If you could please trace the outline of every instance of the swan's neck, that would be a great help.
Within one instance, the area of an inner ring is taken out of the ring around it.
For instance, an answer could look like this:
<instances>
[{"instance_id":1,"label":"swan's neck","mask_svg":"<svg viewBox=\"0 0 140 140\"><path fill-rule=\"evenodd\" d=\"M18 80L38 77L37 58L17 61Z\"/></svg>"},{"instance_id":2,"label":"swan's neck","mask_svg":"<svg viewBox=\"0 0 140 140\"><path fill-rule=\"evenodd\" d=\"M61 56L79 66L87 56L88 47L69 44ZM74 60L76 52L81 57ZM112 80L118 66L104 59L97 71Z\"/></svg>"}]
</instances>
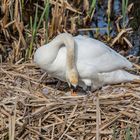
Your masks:
<instances>
[{"instance_id":1,"label":"swan's neck","mask_svg":"<svg viewBox=\"0 0 140 140\"><path fill-rule=\"evenodd\" d=\"M57 45L59 49L62 45L65 45L67 51L66 56L66 76L67 82L73 84L73 85L77 85L78 83L78 73L75 61L75 55L76 57L75 53L76 49L75 46L75 42L72 35L66 33L62 33L64 34L61 34L56 37L56 41L58 41L57 44L59 45Z\"/></svg>"},{"instance_id":2,"label":"swan's neck","mask_svg":"<svg viewBox=\"0 0 140 140\"><path fill-rule=\"evenodd\" d=\"M46 47L47 50L46 51L47 53L44 52L47 57L47 59L45 59L45 61L48 66L52 65L56 58L58 54L59 49L61 48L63 44L64 44L62 40L61 40L57 37L53 39ZM49 55L46 55L47 54Z\"/></svg>"},{"instance_id":3,"label":"swan's neck","mask_svg":"<svg viewBox=\"0 0 140 140\"><path fill-rule=\"evenodd\" d=\"M47 48L47 52L51 54L48 55L49 59L48 57L49 63L47 63L51 65L56 58L59 50L62 46L65 46L66 48L66 78L68 83L74 83L76 85L78 82L78 73L75 62L75 50L76 52L75 46L75 42L72 36L72 35L65 33L59 35L50 42Z\"/></svg>"},{"instance_id":4,"label":"swan's neck","mask_svg":"<svg viewBox=\"0 0 140 140\"><path fill-rule=\"evenodd\" d=\"M53 59L54 60L57 55L59 50L63 45L65 46L67 51L66 58L66 68L68 71L72 69L76 69L75 60L75 50L74 46L75 48L74 44L75 46L74 40L72 36L66 33L64 33L59 35L55 38L54 38L52 42L50 42L50 45L52 49L53 47L53 51L54 57L52 57Z\"/></svg>"},{"instance_id":5,"label":"swan's neck","mask_svg":"<svg viewBox=\"0 0 140 140\"><path fill-rule=\"evenodd\" d=\"M67 67L66 65L67 70L71 70L76 68L75 61L75 55L74 57L75 51L73 47L67 47L67 52L66 59Z\"/></svg>"}]
</instances>

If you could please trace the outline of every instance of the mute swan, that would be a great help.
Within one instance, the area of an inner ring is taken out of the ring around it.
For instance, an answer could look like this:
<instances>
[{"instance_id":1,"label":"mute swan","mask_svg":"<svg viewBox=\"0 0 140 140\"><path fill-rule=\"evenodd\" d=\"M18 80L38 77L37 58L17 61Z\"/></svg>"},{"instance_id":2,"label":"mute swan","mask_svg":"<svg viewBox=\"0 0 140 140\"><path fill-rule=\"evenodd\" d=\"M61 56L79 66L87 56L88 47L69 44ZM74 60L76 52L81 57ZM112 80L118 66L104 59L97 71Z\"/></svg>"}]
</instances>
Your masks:
<instances>
[{"instance_id":1,"label":"mute swan","mask_svg":"<svg viewBox=\"0 0 140 140\"><path fill-rule=\"evenodd\" d=\"M140 79L140 77L129 73L124 69L131 69L132 67L132 63L122 56L103 43L95 39L79 35L75 37L74 37L70 34L66 33L62 33L56 37L49 43L37 49L35 53L34 58L35 63L39 65L39 67L45 70L53 77L60 79L60 80L68 82L69 86L73 88L74 89L76 89L77 85L81 86L84 89L92 90L93 91L107 84L112 84L124 82L131 81L135 79Z\"/></svg>"}]
</instances>

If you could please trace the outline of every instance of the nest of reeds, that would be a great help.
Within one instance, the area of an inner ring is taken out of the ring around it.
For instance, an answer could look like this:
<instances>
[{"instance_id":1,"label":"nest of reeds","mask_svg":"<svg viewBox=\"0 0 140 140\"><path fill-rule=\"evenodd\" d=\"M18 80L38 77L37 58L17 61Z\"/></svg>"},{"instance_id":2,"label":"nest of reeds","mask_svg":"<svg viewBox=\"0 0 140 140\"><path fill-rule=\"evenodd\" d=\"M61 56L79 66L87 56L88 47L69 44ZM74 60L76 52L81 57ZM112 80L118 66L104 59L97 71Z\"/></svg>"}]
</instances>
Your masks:
<instances>
[{"instance_id":1,"label":"nest of reeds","mask_svg":"<svg viewBox=\"0 0 140 140\"><path fill-rule=\"evenodd\" d=\"M0 74L0 139L4 140L8 139L15 140L13 139L24 140L30 139L61 140L75 140L114 139L128 140L131 139L138 140L140 137L140 82L120 84L111 86L107 86L102 89L92 93L91 95L71 96L67 95L65 90L59 90L50 86L46 85L42 82L43 76L42 78L43 73L31 63L25 63L16 65L9 64L5 64L1 65ZM50 79L47 76L46 79Z\"/></svg>"}]
</instances>

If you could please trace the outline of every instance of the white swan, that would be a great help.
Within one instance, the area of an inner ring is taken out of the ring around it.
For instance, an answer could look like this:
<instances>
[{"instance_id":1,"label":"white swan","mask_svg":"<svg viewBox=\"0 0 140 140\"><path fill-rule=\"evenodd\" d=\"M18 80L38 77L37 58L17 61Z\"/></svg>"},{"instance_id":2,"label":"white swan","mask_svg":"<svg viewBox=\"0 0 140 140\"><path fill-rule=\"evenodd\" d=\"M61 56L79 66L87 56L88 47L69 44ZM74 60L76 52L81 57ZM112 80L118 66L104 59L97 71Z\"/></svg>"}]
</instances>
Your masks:
<instances>
[{"instance_id":1,"label":"white swan","mask_svg":"<svg viewBox=\"0 0 140 140\"><path fill-rule=\"evenodd\" d=\"M78 85L84 88L84 89L92 87L91 88L92 91L107 84L112 84L130 81L137 79L140 79L140 77L129 73L123 69L131 69L132 67L132 63L122 56L107 46L103 43L97 40L87 37L79 35L75 37L67 33L62 33L55 38L49 43L37 49L35 53L34 58L35 63L39 65L39 67L47 71L51 76L59 79L63 81L67 81L69 85L75 87Z\"/></svg>"}]
</instances>

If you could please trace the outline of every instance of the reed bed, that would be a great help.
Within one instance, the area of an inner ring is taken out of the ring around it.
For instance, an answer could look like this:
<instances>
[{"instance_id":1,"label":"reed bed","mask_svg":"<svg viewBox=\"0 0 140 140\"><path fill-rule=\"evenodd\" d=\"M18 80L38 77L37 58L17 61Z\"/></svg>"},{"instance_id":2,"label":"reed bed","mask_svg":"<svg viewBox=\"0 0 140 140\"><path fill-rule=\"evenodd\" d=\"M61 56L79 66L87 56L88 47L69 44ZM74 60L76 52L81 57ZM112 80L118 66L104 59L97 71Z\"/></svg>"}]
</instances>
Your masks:
<instances>
[{"instance_id":1,"label":"reed bed","mask_svg":"<svg viewBox=\"0 0 140 140\"><path fill-rule=\"evenodd\" d=\"M133 32L132 28L128 25L130 17L128 15L131 11L133 7L133 3L128 4L128 0L122 0L122 8L121 12L117 16L113 14L113 8L114 0L108 0L108 3L106 3L106 8L107 9L103 11L107 13L103 16L105 16L107 21L106 22L107 25L104 28L92 27L92 23L96 23L97 15L100 6L105 5L105 2L101 1L93 0L86 0L82 1L80 0L74 1L66 0L68 1L62 0L46 0L38 1L12 0L14 1L6 0L2 0L0 3L1 6L0 9L1 14L0 15L0 61L5 61L14 63L23 58L23 62L27 60L32 59L35 50L40 46L48 42L61 32L68 32L74 35L76 35L80 33L89 35L89 33L94 34L94 38L98 38L104 42L106 42L112 46L116 44L121 45L120 49L128 49L132 48L132 44L129 40L129 35ZM102 37L99 32L100 30L104 30L107 32ZM111 33L113 31L115 32L115 36L112 36ZM110 19L114 16L114 20Z\"/></svg>"},{"instance_id":2,"label":"reed bed","mask_svg":"<svg viewBox=\"0 0 140 140\"><path fill-rule=\"evenodd\" d=\"M0 73L0 115L0 139L8 139L12 140L17 139L23 140L32 139L59 140L87 140L102 139L100 140L108 139L115 140L119 139L124 140L138 140L140 137L140 85L139 81L132 83L122 84L104 87L103 89L92 93L86 96L85 95L77 96L69 96L65 90L60 90L51 86L46 85L45 82L40 82L44 79L42 76L43 72L38 69L34 64L30 63L26 63L15 65L6 63L1 66ZM50 80L49 76L45 76L45 79Z\"/></svg>"}]
</instances>

